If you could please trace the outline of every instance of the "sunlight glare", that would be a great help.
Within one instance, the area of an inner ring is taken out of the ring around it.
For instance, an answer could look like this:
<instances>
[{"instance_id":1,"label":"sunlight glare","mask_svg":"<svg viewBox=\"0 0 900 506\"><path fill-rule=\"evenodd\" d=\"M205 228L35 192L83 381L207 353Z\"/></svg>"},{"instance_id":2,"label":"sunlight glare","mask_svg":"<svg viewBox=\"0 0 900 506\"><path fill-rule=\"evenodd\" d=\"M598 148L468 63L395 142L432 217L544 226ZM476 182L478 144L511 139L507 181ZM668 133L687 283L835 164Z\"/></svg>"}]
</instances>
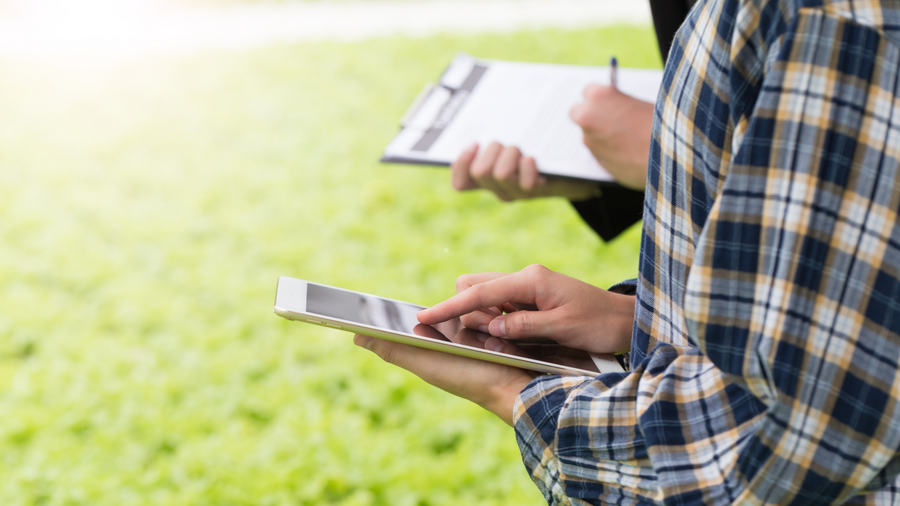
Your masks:
<instances>
[{"instance_id":1,"label":"sunlight glare","mask_svg":"<svg viewBox=\"0 0 900 506\"><path fill-rule=\"evenodd\" d=\"M7 14L0 18L0 50L6 53L22 55L88 55L105 56L131 53L142 48L155 37L159 38L158 30L162 27L158 16L161 4L159 0L12 0L6 10Z\"/></svg>"}]
</instances>

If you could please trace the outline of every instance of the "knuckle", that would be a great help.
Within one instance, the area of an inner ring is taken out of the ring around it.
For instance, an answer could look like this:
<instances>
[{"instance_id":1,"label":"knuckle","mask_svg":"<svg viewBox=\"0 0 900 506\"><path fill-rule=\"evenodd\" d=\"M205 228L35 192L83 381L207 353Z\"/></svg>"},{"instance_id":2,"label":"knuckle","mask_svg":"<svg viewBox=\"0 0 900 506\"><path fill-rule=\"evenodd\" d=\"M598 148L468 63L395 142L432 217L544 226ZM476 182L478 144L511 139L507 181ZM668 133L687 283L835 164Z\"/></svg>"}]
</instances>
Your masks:
<instances>
[{"instance_id":1,"label":"knuckle","mask_svg":"<svg viewBox=\"0 0 900 506\"><path fill-rule=\"evenodd\" d=\"M537 168L535 159L531 156L527 156L522 158L520 162L520 168L524 171L530 173L537 173Z\"/></svg>"},{"instance_id":2,"label":"knuckle","mask_svg":"<svg viewBox=\"0 0 900 506\"><path fill-rule=\"evenodd\" d=\"M484 308L488 306L485 302L486 298L486 289L484 284L475 285L471 288L474 292L474 295L478 303L479 307Z\"/></svg>"},{"instance_id":3,"label":"knuckle","mask_svg":"<svg viewBox=\"0 0 900 506\"><path fill-rule=\"evenodd\" d=\"M544 266L540 264L532 264L525 268L525 270L528 274L536 276L542 276L546 274L549 270Z\"/></svg>"},{"instance_id":4,"label":"knuckle","mask_svg":"<svg viewBox=\"0 0 900 506\"><path fill-rule=\"evenodd\" d=\"M525 337L533 335L534 323L532 316L527 311L523 311L515 318L509 318L506 323L506 330L508 335L515 337Z\"/></svg>"},{"instance_id":5,"label":"knuckle","mask_svg":"<svg viewBox=\"0 0 900 506\"><path fill-rule=\"evenodd\" d=\"M387 343L383 342L377 342L373 347L376 354L378 356L386 363L394 365L396 362L396 354L392 346Z\"/></svg>"},{"instance_id":6,"label":"knuckle","mask_svg":"<svg viewBox=\"0 0 900 506\"><path fill-rule=\"evenodd\" d=\"M473 164L471 168L471 175L476 178L485 178L492 172L493 168L491 164L486 162L484 159L480 159Z\"/></svg>"},{"instance_id":7,"label":"knuckle","mask_svg":"<svg viewBox=\"0 0 900 506\"><path fill-rule=\"evenodd\" d=\"M494 178L499 181L506 182L510 182L515 179L516 171L516 166L512 164L498 164L494 172Z\"/></svg>"}]
</instances>

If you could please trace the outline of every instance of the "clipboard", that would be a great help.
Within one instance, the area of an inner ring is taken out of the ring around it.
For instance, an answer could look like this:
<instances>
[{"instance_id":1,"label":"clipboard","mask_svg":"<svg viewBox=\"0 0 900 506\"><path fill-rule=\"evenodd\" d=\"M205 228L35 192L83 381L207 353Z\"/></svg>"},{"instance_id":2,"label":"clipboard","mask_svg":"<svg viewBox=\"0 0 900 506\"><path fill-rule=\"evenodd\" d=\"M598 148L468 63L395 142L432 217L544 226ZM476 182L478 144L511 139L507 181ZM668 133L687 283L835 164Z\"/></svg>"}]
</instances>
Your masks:
<instances>
[{"instance_id":1,"label":"clipboard","mask_svg":"<svg viewBox=\"0 0 900 506\"><path fill-rule=\"evenodd\" d=\"M384 150L380 162L435 166L449 166L465 148L476 142L483 145L495 141L519 147L525 155L534 156L540 171L545 175L614 184L612 176L600 165L582 142L582 131L568 116L570 108L581 101L584 87L592 83L609 84L609 71L608 67L595 67L486 60L459 53L436 82L426 84L401 118L401 129ZM642 100L654 103L662 80L662 70L631 69L619 67L618 84L620 90Z\"/></svg>"}]
</instances>

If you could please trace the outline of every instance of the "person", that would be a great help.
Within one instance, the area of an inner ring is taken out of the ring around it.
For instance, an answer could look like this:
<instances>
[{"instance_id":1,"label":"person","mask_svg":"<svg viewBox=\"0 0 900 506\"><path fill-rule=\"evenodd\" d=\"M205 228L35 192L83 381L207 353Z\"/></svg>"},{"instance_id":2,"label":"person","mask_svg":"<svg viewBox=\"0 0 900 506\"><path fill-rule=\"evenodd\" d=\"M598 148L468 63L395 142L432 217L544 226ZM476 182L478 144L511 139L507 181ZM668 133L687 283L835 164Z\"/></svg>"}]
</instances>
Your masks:
<instances>
[{"instance_id":1,"label":"person","mask_svg":"<svg viewBox=\"0 0 900 506\"><path fill-rule=\"evenodd\" d=\"M524 463L549 504L896 504L900 497L900 180L900 3L889 0L699 0L675 38L654 115L638 278L631 281L637 297L607 292L538 266L512 274L487 273L461 277L457 295L419 314L424 324L462 314L466 325L512 340L538 334L587 350L614 350L627 340L628 310L632 308L631 371L590 377L535 376L519 370L360 336L354 341L441 388L479 403L514 426ZM532 310L516 311L510 304L531 304Z\"/></svg>"},{"instance_id":2,"label":"person","mask_svg":"<svg viewBox=\"0 0 900 506\"><path fill-rule=\"evenodd\" d=\"M610 241L641 219L643 208L643 191L646 179L650 132L653 118L653 105L620 92L613 86L590 85L584 91L584 102L573 106L570 114L573 121L582 128L584 142L595 157L614 177L621 186L606 186L601 190L596 183L544 177L540 175L534 158L526 156L515 146L504 146L495 142L481 148L477 144L464 151L451 166L451 183L459 192L481 188L489 190L505 201L553 196L567 198L586 223L605 241ZM661 55L664 63L676 31L686 16L694 0L650 0L650 6Z\"/></svg>"}]
</instances>

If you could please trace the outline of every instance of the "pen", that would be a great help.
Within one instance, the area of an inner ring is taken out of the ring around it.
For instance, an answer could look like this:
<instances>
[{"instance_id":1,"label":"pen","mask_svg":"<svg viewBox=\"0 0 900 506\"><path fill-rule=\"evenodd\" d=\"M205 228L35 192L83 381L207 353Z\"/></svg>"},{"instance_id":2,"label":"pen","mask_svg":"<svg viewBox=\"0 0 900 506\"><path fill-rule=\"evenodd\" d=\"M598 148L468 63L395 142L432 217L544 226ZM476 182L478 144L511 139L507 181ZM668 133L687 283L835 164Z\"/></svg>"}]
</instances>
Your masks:
<instances>
[{"instance_id":1,"label":"pen","mask_svg":"<svg viewBox=\"0 0 900 506\"><path fill-rule=\"evenodd\" d=\"M610 61L610 84L612 88L617 88L617 59L613 56Z\"/></svg>"}]
</instances>

